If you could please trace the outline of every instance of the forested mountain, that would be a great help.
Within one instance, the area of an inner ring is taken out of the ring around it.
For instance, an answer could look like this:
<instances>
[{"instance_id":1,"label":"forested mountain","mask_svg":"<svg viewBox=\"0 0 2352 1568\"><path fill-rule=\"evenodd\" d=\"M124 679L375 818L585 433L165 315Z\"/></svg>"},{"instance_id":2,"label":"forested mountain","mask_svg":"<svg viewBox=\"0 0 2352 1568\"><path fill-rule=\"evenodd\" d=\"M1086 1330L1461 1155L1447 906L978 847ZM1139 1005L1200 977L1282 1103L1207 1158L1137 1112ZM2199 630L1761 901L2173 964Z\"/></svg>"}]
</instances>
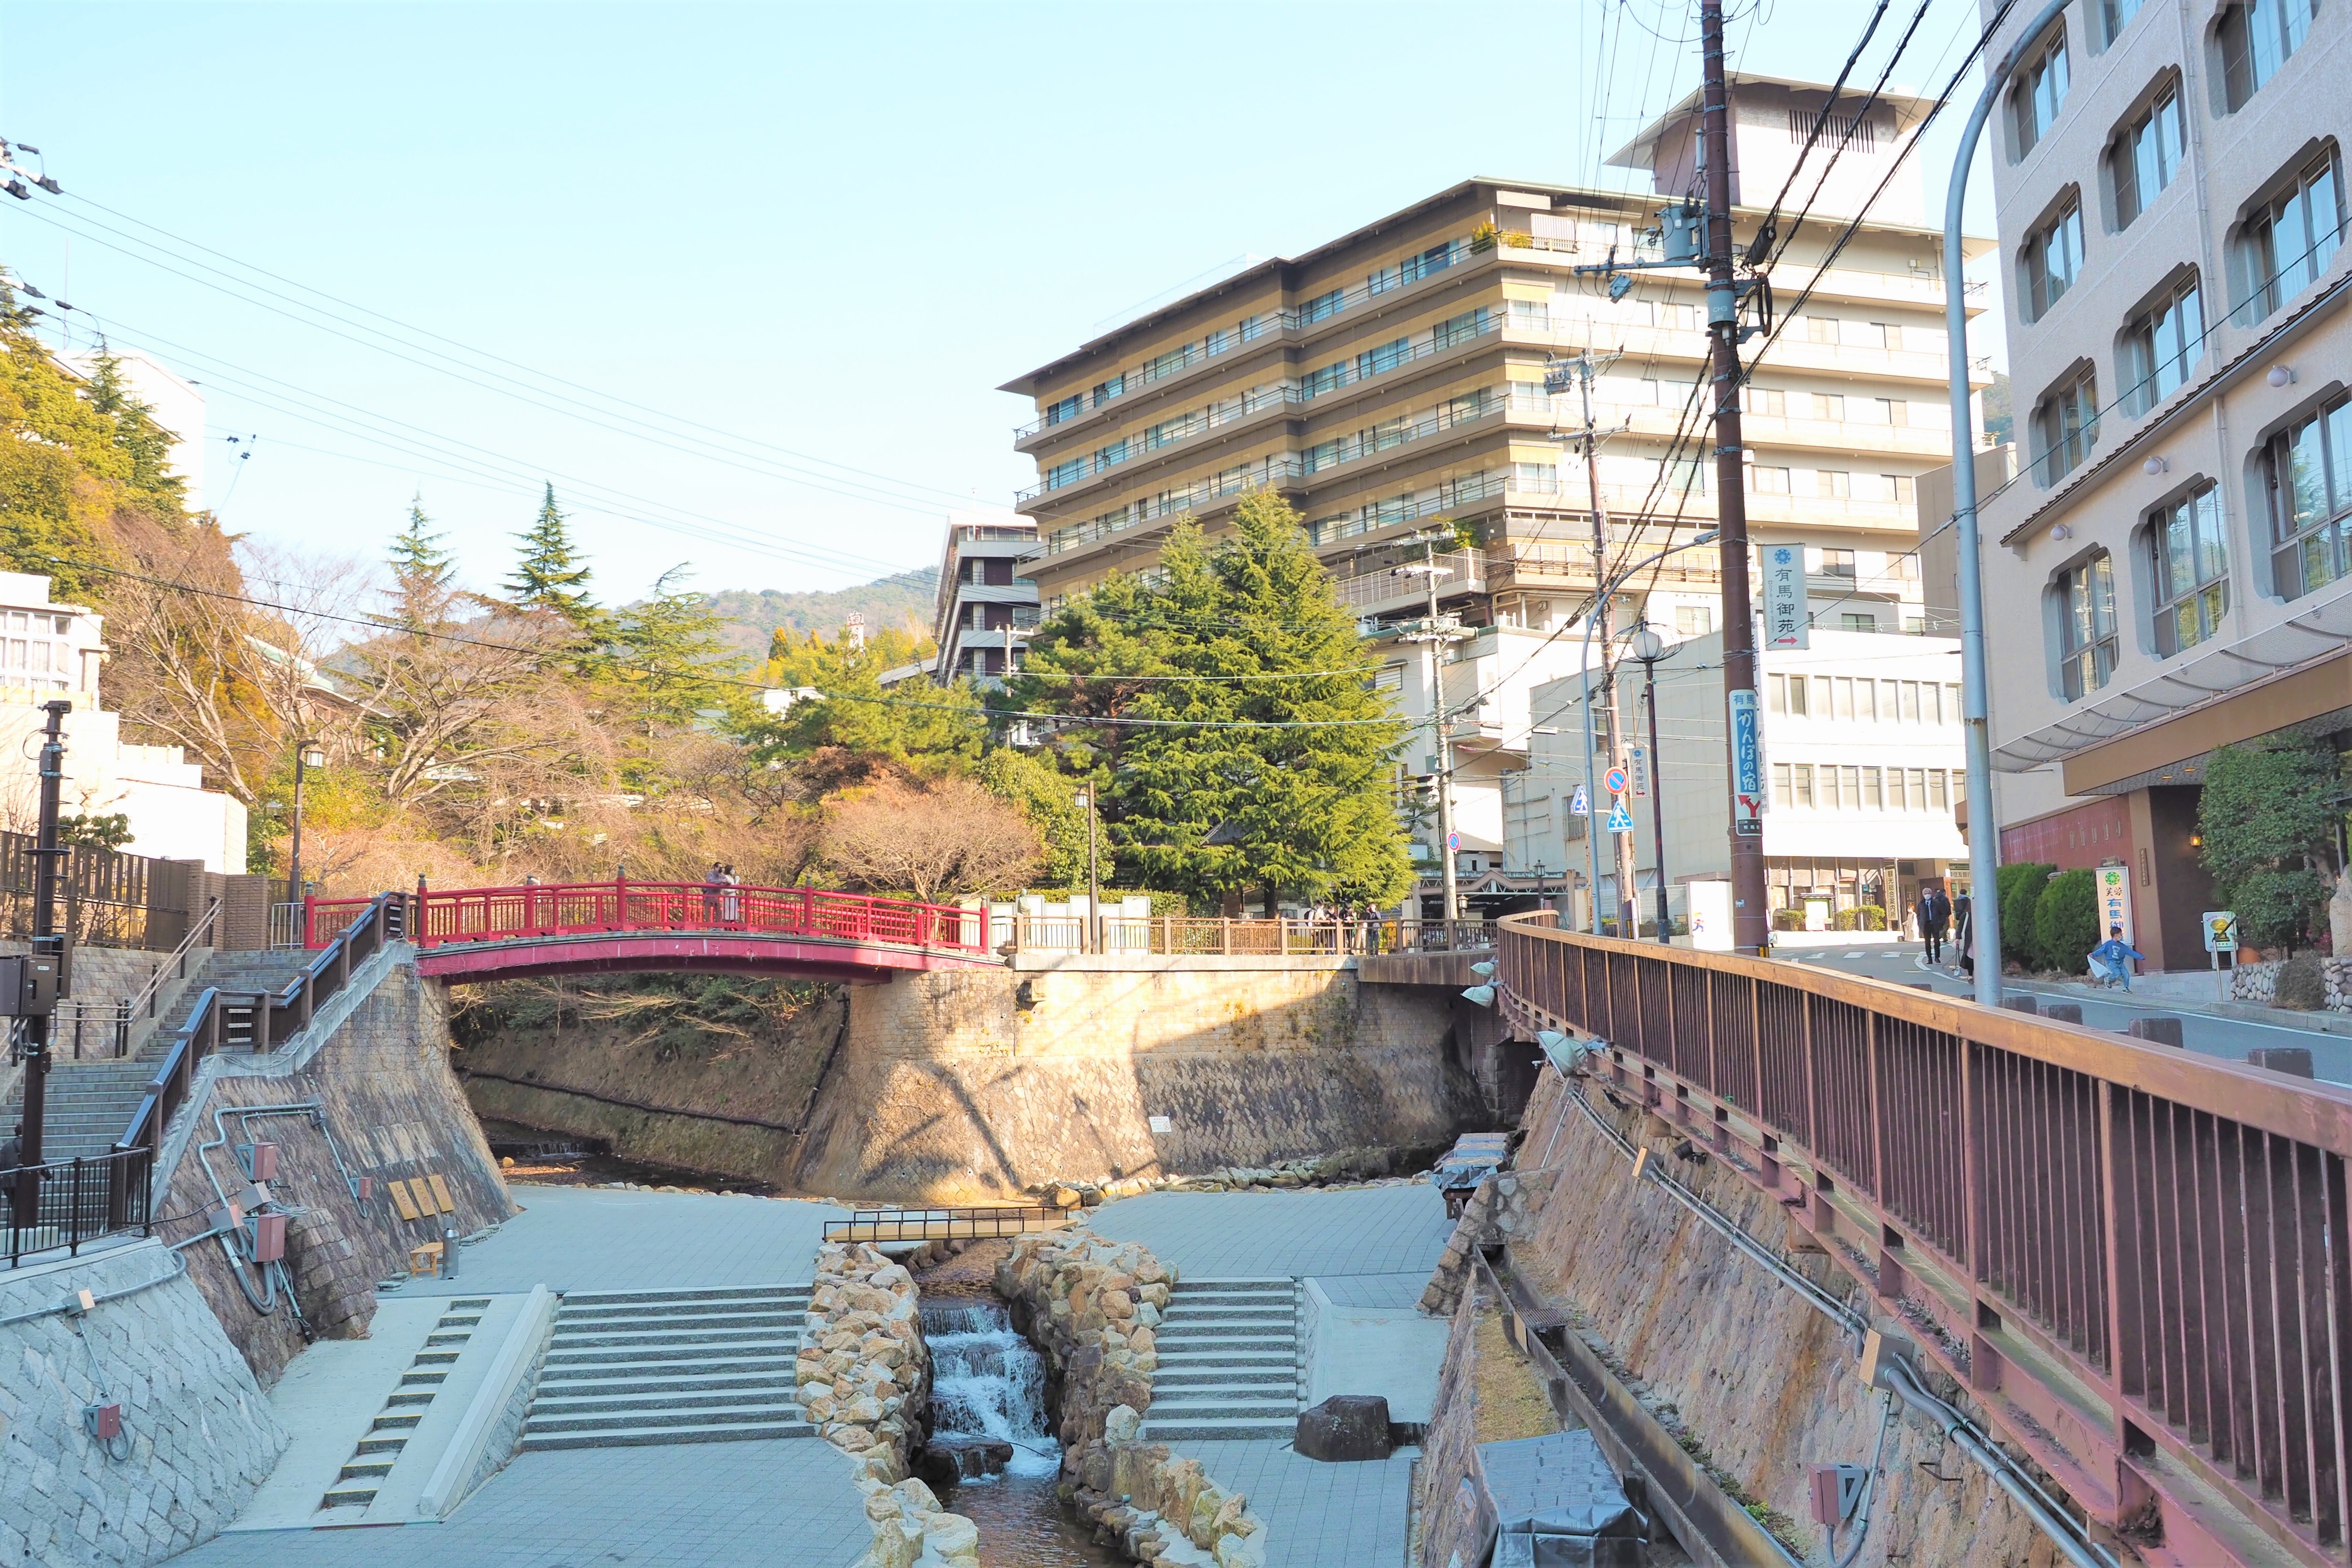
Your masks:
<instances>
[{"instance_id":1,"label":"forested mountain","mask_svg":"<svg viewBox=\"0 0 2352 1568\"><path fill-rule=\"evenodd\" d=\"M938 580L937 566L926 566L860 585L835 590L804 592L728 590L710 595L710 606L725 624L723 634L730 645L757 658L766 657L773 632L780 627L828 636L839 630L851 612L862 615L869 632L896 626L923 636L929 632Z\"/></svg>"}]
</instances>

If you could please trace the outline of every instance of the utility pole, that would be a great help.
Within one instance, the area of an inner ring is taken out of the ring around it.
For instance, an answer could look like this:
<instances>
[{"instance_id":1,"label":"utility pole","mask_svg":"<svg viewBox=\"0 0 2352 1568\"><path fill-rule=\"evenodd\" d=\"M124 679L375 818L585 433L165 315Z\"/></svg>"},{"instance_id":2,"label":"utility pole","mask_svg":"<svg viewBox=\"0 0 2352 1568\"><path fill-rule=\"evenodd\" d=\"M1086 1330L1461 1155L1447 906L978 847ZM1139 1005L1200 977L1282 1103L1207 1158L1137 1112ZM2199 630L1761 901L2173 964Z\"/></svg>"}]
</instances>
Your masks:
<instances>
[{"instance_id":1,"label":"utility pole","mask_svg":"<svg viewBox=\"0 0 2352 1568\"><path fill-rule=\"evenodd\" d=\"M1733 904L1733 950L1764 954L1769 942L1760 805L1762 792L1755 647L1748 574L1749 550L1745 506L1739 389L1738 295L1733 271L1732 199L1722 0L1700 0L1703 77L1702 150L1705 165L1708 328L1711 338L1719 558L1724 611L1724 659L1731 785L1729 856Z\"/></svg>"},{"instance_id":2,"label":"utility pole","mask_svg":"<svg viewBox=\"0 0 2352 1568\"><path fill-rule=\"evenodd\" d=\"M1420 641L1425 645L1425 690L1428 696L1433 741L1442 875L1442 920L1451 921L1460 917L1454 841L1453 763L1441 684L1442 666L1438 654L1442 645L1454 637L1440 622L1438 580L1451 572L1436 563L1434 545L1443 535L1425 532L1422 537L1425 553L1424 563L1392 567L1397 575L1424 575L1428 599L1428 616L1424 628L1400 640Z\"/></svg>"},{"instance_id":3,"label":"utility pole","mask_svg":"<svg viewBox=\"0 0 2352 1568\"><path fill-rule=\"evenodd\" d=\"M1672 943L1663 805L1664 769L1658 731L1654 665L1666 652L1663 637L1643 619L1636 627L1632 637L1632 653L1645 669L1644 697L1650 759L1649 782L1652 803L1656 879L1656 940L1663 944Z\"/></svg>"},{"instance_id":4,"label":"utility pole","mask_svg":"<svg viewBox=\"0 0 2352 1568\"><path fill-rule=\"evenodd\" d=\"M1622 767L1626 762L1618 724L1617 691L1614 684L1613 594L1610 589L1608 521L1597 465L1598 438L1592 404L1592 385L1596 369L1589 346L1580 353L1578 377L1581 394L1583 426L1581 437L1586 465L1594 544L1595 616L1601 652L1601 686L1604 750L1610 767ZM1618 896L1619 935L1630 940L1638 933L1638 875L1632 835L1612 834ZM1596 808L1601 792L1591 788L1596 780L1586 781Z\"/></svg>"},{"instance_id":5,"label":"utility pole","mask_svg":"<svg viewBox=\"0 0 2352 1568\"><path fill-rule=\"evenodd\" d=\"M58 860L71 852L58 844L63 755L62 721L73 704L60 699L45 704L47 719L39 758L39 789L31 943L33 961L48 960L62 983L64 940L55 930ZM52 1016L40 1009L26 1018L22 1110L24 1126L19 1156L23 1167L42 1165ZM28 1174L17 1182L16 1218L19 1226L33 1223L37 1204L37 1178Z\"/></svg>"}]
</instances>

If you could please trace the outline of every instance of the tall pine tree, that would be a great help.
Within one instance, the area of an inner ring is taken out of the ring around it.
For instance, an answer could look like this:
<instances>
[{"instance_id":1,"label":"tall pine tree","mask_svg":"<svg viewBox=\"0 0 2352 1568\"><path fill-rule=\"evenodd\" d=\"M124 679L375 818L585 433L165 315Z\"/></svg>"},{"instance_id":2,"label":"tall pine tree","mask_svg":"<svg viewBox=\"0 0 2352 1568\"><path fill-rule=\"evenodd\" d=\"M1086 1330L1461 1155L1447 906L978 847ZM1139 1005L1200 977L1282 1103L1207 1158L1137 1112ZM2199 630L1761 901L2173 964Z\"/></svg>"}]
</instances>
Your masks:
<instances>
[{"instance_id":1,"label":"tall pine tree","mask_svg":"<svg viewBox=\"0 0 2352 1568\"><path fill-rule=\"evenodd\" d=\"M1126 582L1042 628L1022 698L1079 716L1173 721L1166 725L1123 727L1100 758L1112 838L1138 885L1183 891L1204 903L1244 893L1391 903L1412 883L1405 840L1391 796L1389 760L1407 732L1375 684L1376 667L1308 545L1297 511L1271 491L1245 499L1230 534L1212 547L1192 524L1180 525L1161 555L1162 578L1153 586ZM1071 682L1048 679L1048 673L1084 673ZM1119 674L1162 676L1160 680L1118 680Z\"/></svg>"},{"instance_id":2,"label":"tall pine tree","mask_svg":"<svg viewBox=\"0 0 2352 1568\"><path fill-rule=\"evenodd\" d=\"M405 630L419 630L444 618L455 585L456 565L453 555L442 545L447 535L430 531L430 518L422 510L421 491L413 496L406 524L392 542L389 563L393 573L392 613L387 618Z\"/></svg>"},{"instance_id":3,"label":"tall pine tree","mask_svg":"<svg viewBox=\"0 0 2352 1568\"><path fill-rule=\"evenodd\" d=\"M504 585L509 597L519 609L553 611L585 630L599 626L604 616L587 590L593 573L570 537L567 518L558 508L551 482L534 526L517 537L522 548L514 574Z\"/></svg>"}]
</instances>

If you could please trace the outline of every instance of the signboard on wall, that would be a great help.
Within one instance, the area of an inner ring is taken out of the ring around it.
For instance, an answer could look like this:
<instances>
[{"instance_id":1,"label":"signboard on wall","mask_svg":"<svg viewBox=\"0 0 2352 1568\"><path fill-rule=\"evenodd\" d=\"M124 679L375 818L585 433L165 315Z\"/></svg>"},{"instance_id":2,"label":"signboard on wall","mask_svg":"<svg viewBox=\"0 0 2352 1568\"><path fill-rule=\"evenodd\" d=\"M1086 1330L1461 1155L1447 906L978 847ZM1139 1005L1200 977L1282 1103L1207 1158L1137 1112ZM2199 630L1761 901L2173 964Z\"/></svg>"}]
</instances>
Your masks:
<instances>
[{"instance_id":1,"label":"signboard on wall","mask_svg":"<svg viewBox=\"0 0 2352 1568\"><path fill-rule=\"evenodd\" d=\"M1764 546L1761 551L1762 595L1765 647L1767 650L1806 649L1811 645L1805 577L1805 552L1802 545L1780 544Z\"/></svg>"},{"instance_id":2,"label":"signboard on wall","mask_svg":"<svg viewBox=\"0 0 2352 1568\"><path fill-rule=\"evenodd\" d=\"M2112 927L2122 927L2122 939L2126 944L2135 945L2129 868L2122 863L2098 866L2095 870L2100 911L2099 936L2103 942Z\"/></svg>"},{"instance_id":3,"label":"signboard on wall","mask_svg":"<svg viewBox=\"0 0 2352 1568\"><path fill-rule=\"evenodd\" d=\"M1761 816L1765 798L1764 768L1757 693L1752 689L1738 689L1727 693L1733 767L1734 830L1738 837L1762 837Z\"/></svg>"}]
</instances>

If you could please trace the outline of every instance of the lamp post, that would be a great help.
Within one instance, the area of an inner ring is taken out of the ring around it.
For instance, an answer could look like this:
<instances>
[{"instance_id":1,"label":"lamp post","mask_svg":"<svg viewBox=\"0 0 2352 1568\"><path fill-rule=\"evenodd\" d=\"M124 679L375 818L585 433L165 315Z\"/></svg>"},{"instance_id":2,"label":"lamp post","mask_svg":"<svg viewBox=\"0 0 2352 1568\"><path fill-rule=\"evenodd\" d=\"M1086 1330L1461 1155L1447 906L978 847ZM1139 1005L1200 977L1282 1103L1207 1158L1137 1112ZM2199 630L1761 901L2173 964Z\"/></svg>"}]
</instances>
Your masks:
<instances>
[{"instance_id":1,"label":"lamp post","mask_svg":"<svg viewBox=\"0 0 2352 1568\"><path fill-rule=\"evenodd\" d=\"M1594 769L1596 742L1590 669L1592 628L1600 617L1596 615L1588 616L1580 660L1580 679L1584 714L1588 836L1591 862L1591 934L1601 934L1598 893L1600 877L1599 831L1591 827L1598 794L1590 787L1599 780ZM1715 542L1717 531L1709 529L1629 565L1596 586L1596 602L1606 603L1622 584L1671 554ZM1632 890L1620 888L1620 902L1626 905L1633 901Z\"/></svg>"},{"instance_id":2,"label":"lamp post","mask_svg":"<svg viewBox=\"0 0 2352 1568\"><path fill-rule=\"evenodd\" d=\"M1086 816L1087 837L1087 914L1081 951L1100 952L1096 823L1091 791L1082 790L1076 795L1076 805Z\"/></svg>"},{"instance_id":3,"label":"lamp post","mask_svg":"<svg viewBox=\"0 0 2352 1568\"><path fill-rule=\"evenodd\" d=\"M1998 1007L2003 995L1998 887L1999 843L1992 794L1973 414L1970 397L1961 227L1968 173L1981 132L2025 47L2040 38L2068 0L2050 0L1997 62L1987 69L1982 91L1962 133L1948 184L1944 246L1948 383L1954 456L1952 468L1963 681L1963 714L1968 786L1968 839L1971 903L1970 939L1975 960L1975 993L1978 1003Z\"/></svg>"},{"instance_id":4,"label":"lamp post","mask_svg":"<svg viewBox=\"0 0 2352 1568\"><path fill-rule=\"evenodd\" d=\"M1646 719L1649 750L1656 868L1657 940L1663 944L1671 944L1664 839L1663 823L1663 762L1658 737L1654 664L1669 651L1662 637L1643 620L1638 624L1630 640L1629 652L1644 667Z\"/></svg>"},{"instance_id":5,"label":"lamp post","mask_svg":"<svg viewBox=\"0 0 2352 1568\"><path fill-rule=\"evenodd\" d=\"M306 739L299 742L296 750L289 862L287 901L290 906L302 903L301 842L306 774L309 770L324 767L326 760L322 748L317 740Z\"/></svg>"}]
</instances>

